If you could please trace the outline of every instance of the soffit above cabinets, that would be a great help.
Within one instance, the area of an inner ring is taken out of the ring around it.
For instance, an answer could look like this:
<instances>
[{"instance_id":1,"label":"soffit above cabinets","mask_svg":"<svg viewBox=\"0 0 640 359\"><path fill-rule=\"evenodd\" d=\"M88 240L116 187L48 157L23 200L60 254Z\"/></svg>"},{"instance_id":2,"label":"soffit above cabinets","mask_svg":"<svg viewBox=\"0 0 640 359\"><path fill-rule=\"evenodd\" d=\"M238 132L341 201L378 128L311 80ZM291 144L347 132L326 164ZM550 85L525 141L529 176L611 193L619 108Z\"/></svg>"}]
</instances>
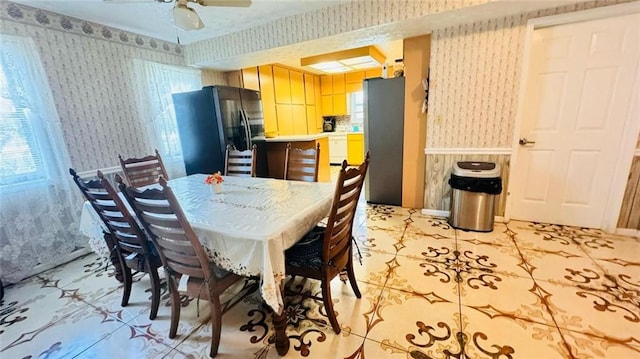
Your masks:
<instances>
[{"instance_id":1,"label":"soffit above cabinets","mask_svg":"<svg viewBox=\"0 0 640 359\"><path fill-rule=\"evenodd\" d=\"M302 58L299 64L304 67L310 67L325 73L340 73L377 67L381 66L385 62L386 56L374 46L366 46L357 48L318 55Z\"/></svg>"}]
</instances>

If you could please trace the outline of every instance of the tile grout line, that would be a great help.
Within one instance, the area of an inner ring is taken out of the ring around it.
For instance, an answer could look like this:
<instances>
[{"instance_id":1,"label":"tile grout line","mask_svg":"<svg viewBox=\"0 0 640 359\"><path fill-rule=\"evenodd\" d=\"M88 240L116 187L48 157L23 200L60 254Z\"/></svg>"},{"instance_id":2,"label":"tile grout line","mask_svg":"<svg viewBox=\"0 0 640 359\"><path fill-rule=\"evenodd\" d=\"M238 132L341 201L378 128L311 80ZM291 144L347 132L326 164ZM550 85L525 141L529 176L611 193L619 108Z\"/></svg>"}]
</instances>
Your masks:
<instances>
[{"instance_id":1,"label":"tile grout line","mask_svg":"<svg viewBox=\"0 0 640 359\"><path fill-rule=\"evenodd\" d=\"M378 315L377 311L382 301L382 295L386 289L393 289L392 287L387 288L387 284L389 280L389 275L387 275L379 293L378 297L378 301L374 309L373 314L374 314L371 319L367 325L368 328L363 338L363 345L368 340L377 343L382 344L375 340L368 338L371 327L368 327ZM405 222L403 230L401 235L399 239L400 241L404 240L405 235L410 222ZM398 250L399 249L395 248L395 252L393 255L393 260L396 261L398 254ZM407 219L411 219L411 213L407 216L404 221ZM366 225L366 221L365 223L362 225Z\"/></svg>"},{"instance_id":2,"label":"tile grout line","mask_svg":"<svg viewBox=\"0 0 640 359\"><path fill-rule=\"evenodd\" d=\"M556 329L558 332L561 338L565 348L568 352L570 359L576 359L571 350L571 346L570 346L561 330L553 313L547 301L544 297L540 290L540 286L534 277L530 268L517 243L516 238L517 233L510 228L506 222L505 224L506 228L510 231L510 237L521 259L525 265L528 273L536 288L536 291L543 303L547 311L552 319Z\"/></svg>"}]
</instances>

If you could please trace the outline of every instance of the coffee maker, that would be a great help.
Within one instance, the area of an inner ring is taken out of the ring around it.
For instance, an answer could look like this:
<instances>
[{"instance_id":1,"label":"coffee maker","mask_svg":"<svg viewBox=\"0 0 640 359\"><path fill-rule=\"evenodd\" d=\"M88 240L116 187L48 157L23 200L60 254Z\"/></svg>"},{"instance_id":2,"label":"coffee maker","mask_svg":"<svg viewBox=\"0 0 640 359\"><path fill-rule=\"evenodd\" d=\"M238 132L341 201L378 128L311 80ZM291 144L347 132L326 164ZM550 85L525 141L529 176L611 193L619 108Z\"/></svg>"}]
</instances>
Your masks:
<instances>
[{"instance_id":1,"label":"coffee maker","mask_svg":"<svg viewBox=\"0 0 640 359\"><path fill-rule=\"evenodd\" d=\"M324 116L323 119L323 132L335 132L336 124L336 120L335 116Z\"/></svg>"}]
</instances>

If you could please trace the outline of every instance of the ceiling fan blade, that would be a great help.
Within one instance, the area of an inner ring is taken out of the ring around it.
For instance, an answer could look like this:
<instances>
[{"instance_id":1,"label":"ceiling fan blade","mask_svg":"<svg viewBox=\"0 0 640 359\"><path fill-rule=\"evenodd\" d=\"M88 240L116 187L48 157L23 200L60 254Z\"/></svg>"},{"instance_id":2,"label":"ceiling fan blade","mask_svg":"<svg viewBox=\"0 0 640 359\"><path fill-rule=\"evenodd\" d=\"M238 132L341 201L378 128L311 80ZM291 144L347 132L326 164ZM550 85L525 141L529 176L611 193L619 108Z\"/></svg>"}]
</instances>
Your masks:
<instances>
[{"instance_id":1,"label":"ceiling fan blade","mask_svg":"<svg viewBox=\"0 0 640 359\"><path fill-rule=\"evenodd\" d=\"M208 6L229 7L248 7L252 4L251 0L196 0L197 3L203 6Z\"/></svg>"}]
</instances>

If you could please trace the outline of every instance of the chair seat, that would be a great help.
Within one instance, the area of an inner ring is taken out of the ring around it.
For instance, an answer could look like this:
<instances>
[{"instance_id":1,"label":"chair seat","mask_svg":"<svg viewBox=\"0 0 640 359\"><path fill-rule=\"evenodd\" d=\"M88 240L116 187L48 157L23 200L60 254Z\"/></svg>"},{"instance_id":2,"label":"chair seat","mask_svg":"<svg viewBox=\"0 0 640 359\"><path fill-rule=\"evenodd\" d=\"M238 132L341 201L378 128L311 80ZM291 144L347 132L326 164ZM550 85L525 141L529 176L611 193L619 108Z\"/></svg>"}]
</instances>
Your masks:
<instances>
[{"instance_id":1,"label":"chair seat","mask_svg":"<svg viewBox=\"0 0 640 359\"><path fill-rule=\"evenodd\" d=\"M139 254L133 258L129 259L128 260L127 255L124 255L124 260L127 266L132 269L139 272L146 272L145 267L144 255ZM151 266L151 270L155 270L162 266L161 260L158 255L149 254L149 261Z\"/></svg>"},{"instance_id":2,"label":"chair seat","mask_svg":"<svg viewBox=\"0 0 640 359\"><path fill-rule=\"evenodd\" d=\"M287 265L292 267L316 269L317 270L321 269L322 263L322 250L326 228L324 227L317 226L309 232L297 243L289 249L285 251L285 260Z\"/></svg>"}]
</instances>

